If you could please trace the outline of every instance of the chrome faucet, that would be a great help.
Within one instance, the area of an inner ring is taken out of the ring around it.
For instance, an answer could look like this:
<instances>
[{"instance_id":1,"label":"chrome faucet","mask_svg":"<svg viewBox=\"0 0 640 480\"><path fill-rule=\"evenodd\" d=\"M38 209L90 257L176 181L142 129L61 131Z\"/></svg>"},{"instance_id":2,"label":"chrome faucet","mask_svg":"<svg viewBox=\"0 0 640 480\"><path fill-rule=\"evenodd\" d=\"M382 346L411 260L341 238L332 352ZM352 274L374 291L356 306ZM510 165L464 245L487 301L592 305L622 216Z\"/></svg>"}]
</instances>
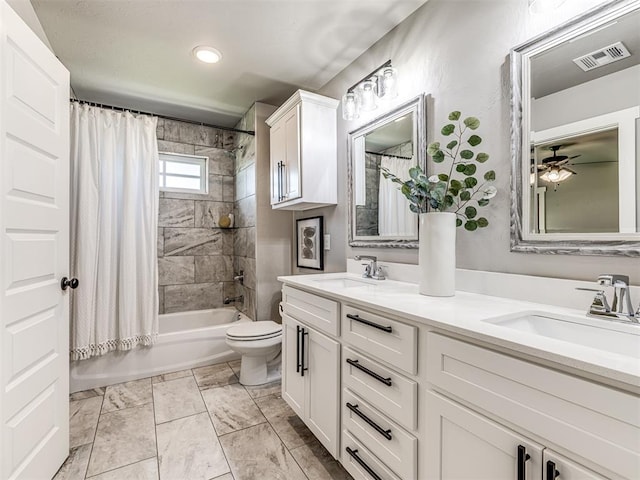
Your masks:
<instances>
[{"instance_id":1,"label":"chrome faucet","mask_svg":"<svg viewBox=\"0 0 640 480\"><path fill-rule=\"evenodd\" d=\"M597 282L600 286L607 287L613 287L614 294L611 306L608 301L604 290L595 289L579 288L579 290L595 291L596 294L588 311L587 315L594 317L625 321L635 323L640 323L640 305L635 313L630 299L629 282L629 277L624 275L614 274L603 274L598 277Z\"/></svg>"},{"instance_id":2,"label":"chrome faucet","mask_svg":"<svg viewBox=\"0 0 640 480\"><path fill-rule=\"evenodd\" d=\"M238 295L240 296L232 297L225 297L223 303L226 305L237 302L241 302L240 303L244 302L244 296L242 295Z\"/></svg>"},{"instance_id":3,"label":"chrome faucet","mask_svg":"<svg viewBox=\"0 0 640 480\"><path fill-rule=\"evenodd\" d=\"M368 255L357 255L353 258L357 261L362 260L369 260L371 263L363 263L365 270L362 276L364 278L371 278L377 280L384 280L385 276L382 270L382 267L377 265L377 257Z\"/></svg>"}]
</instances>

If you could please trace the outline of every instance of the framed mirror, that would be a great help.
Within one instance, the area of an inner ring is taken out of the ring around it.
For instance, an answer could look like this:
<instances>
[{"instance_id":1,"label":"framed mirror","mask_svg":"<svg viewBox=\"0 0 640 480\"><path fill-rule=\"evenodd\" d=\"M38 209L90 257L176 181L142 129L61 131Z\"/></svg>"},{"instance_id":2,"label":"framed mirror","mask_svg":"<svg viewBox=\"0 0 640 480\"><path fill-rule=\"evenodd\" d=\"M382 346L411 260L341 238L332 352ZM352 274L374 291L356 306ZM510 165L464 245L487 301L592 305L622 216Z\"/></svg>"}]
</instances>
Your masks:
<instances>
[{"instance_id":1,"label":"framed mirror","mask_svg":"<svg viewBox=\"0 0 640 480\"><path fill-rule=\"evenodd\" d=\"M418 248L418 215L410 211L407 199L401 194L396 185L381 175L381 167L387 168L402 179L409 179L408 170L415 165L419 165L424 169L426 160L425 117L424 95L420 95L412 100L379 117L349 134L348 143L349 171L349 245L357 247L381 247Z\"/></svg>"},{"instance_id":2,"label":"framed mirror","mask_svg":"<svg viewBox=\"0 0 640 480\"><path fill-rule=\"evenodd\" d=\"M555 29L513 49L511 55L512 187L511 250L518 252L640 256L640 3L636 0L613 0L578 17Z\"/></svg>"}]
</instances>

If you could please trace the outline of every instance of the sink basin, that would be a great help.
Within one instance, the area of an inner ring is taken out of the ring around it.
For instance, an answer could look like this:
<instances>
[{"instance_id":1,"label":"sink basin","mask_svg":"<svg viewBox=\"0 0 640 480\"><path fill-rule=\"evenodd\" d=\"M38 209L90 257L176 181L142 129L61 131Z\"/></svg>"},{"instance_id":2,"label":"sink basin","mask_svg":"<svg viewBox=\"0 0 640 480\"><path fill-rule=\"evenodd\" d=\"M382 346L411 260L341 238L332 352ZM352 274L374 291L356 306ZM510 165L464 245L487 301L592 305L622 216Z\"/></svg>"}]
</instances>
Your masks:
<instances>
[{"instance_id":1,"label":"sink basin","mask_svg":"<svg viewBox=\"0 0 640 480\"><path fill-rule=\"evenodd\" d=\"M376 285L370 281L354 279L350 278L330 278L328 279L323 279L313 280L317 283L327 287L340 288L349 288Z\"/></svg>"},{"instance_id":2,"label":"sink basin","mask_svg":"<svg viewBox=\"0 0 640 480\"><path fill-rule=\"evenodd\" d=\"M485 322L531 334L538 335L596 349L640 359L640 325L625 324L606 320L576 317L566 317L544 312L523 312L518 314L492 319L485 320Z\"/></svg>"}]
</instances>

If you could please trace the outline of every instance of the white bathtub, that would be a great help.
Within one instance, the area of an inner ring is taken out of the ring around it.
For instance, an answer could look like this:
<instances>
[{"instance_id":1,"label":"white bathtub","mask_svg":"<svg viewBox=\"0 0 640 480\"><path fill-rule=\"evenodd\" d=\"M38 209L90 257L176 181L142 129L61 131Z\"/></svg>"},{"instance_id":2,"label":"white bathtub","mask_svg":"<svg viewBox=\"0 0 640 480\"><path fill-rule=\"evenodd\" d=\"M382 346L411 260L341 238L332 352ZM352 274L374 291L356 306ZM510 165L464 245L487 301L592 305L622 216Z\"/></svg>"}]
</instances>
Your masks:
<instances>
[{"instance_id":1,"label":"white bathtub","mask_svg":"<svg viewBox=\"0 0 640 480\"><path fill-rule=\"evenodd\" d=\"M159 315L159 334L157 342L151 347L139 347L129 351L115 351L101 356L79 361L72 361L70 365L70 393L75 392L195 367L241 358L225 344L225 332L232 323L252 321L234 309L215 309Z\"/></svg>"}]
</instances>

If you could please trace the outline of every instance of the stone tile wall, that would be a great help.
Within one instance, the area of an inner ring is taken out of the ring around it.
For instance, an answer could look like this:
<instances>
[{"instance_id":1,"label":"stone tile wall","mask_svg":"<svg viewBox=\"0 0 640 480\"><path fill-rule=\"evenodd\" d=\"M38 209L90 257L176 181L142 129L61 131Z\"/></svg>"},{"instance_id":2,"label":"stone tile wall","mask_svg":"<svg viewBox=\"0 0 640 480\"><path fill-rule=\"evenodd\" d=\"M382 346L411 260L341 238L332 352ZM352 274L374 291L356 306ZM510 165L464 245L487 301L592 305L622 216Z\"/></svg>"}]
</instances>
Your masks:
<instances>
[{"instance_id":1,"label":"stone tile wall","mask_svg":"<svg viewBox=\"0 0 640 480\"><path fill-rule=\"evenodd\" d=\"M234 149L236 141L236 133L182 122L159 119L157 133L159 151L205 156L209 158L209 191L207 195L166 192L160 192L158 250L160 314L222 307L224 297L236 294L233 279L234 229L218 229L217 222L220 214L234 212Z\"/></svg>"}]
</instances>

